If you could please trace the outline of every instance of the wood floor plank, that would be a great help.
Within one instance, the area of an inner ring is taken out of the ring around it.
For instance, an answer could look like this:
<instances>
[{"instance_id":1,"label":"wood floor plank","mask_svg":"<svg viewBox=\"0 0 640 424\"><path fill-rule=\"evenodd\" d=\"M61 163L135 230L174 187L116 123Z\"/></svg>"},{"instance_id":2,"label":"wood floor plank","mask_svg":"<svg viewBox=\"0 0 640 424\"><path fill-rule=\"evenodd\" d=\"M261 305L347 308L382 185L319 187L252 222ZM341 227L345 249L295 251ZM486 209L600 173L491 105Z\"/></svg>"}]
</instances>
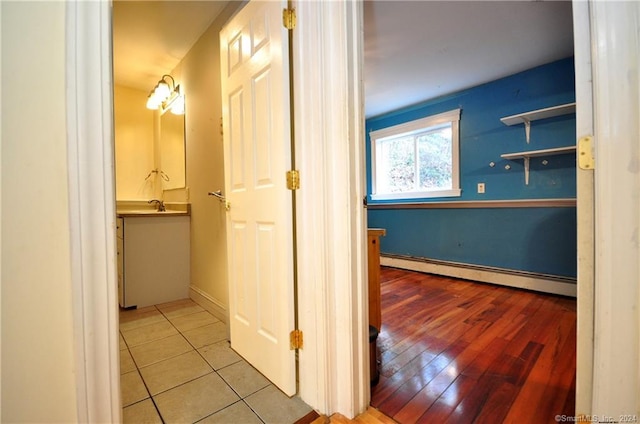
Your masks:
<instances>
[{"instance_id":1,"label":"wood floor plank","mask_svg":"<svg viewBox=\"0 0 640 424\"><path fill-rule=\"evenodd\" d=\"M496 382L496 389L491 390L479 413L474 420L474 423L479 424L492 424L504 422L504 419L509 410L508 406L511 405L519 390L519 387L507 381Z\"/></svg>"},{"instance_id":2,"label":"wood floor plank","mask_svg":"<svg viewBox=\"0 0 640 424\"><path fill-rule=\"evenodd\" d=\"M372 388L372 405L401 424L427 423L504 422L547 422L552 413L572 415L575 398L575 347L576 313L575 299L486 284L382 267L381 278L382 308L382 329L379 336L380 382Z\"/></svg>"},{"instance_id":3,"label":"wood floor plank","mask_svg":"<svg viewBox=\"0 0 640 424\"><path fill-rule=\"evenodd\" d=\"M451 362L452 358L457 356L467 346L460 343L454 343L431 362L418 373L404 382L401 386L379 405L379 409L387 415L392 417L427 384L441 372Z\"/></svg>"},{"instance_id":4,"label":"wood floor plank","mask_svg":"<svg viewBox=\"0 0 640 424\"><path fill-rule=\"evenodd\" d=\"M490 395L496 390L498 384L502 383L499 379L484 375L477 380L472 388L458 404L454 411L450 414L445 423L473 423L478 414L479 414ZM493 421L497 423L501 421Z\"/></svg>"},{"instance_id":5,"label":"wood floor plank","mask_svg":"<svg viewBox=\"0 0 640 424\"><path fill-rule=\"evenodd\" d=\"M559 360L554 366L555 369L543 394L543 399L548 399L550 402L549 409L554 415L560 415L573 416L575 411L575 375L576 371L575 367L576 361L576 327L572 326L564 344L558 353ZM566 404L569 400L569 405Z\"/></svg>"},{"instance_id":6,"label":"wood floor plank","mask_svg":"<svg viewBox=\"0 0 640 424\"><path fill-rule=\"evenodd\" d=\"M448 345L442 341L436 341L436 349L432 348L424 351L399 370L387 378L383 373L380 383L372 389L372 397L371 404L376 407L394 393L403 384L418 373L436 358Z\"/></svg>"},{"instance_id":7,"label":"wood floor plank","mask_svg":"<svg viewBox=\"0 0 640 424\"><path fill-rule=\"evenodd\" d=\"M456 408L462 399L466 397L467 393L475 386L477 380L460 374L456 379L436 401L436 402L432 405L416 420L416 424L421 424L444 423Z\"/></svg>"},{"instance_id":8,"label":"wood floor plank","mask_svg":"<svg viewBox=\"0 0 640 424\"><path fill-rule=\"evenodd\" d=\"M396 424L396 422L392 419L383 414L379 411L374 408L369 407L365 413L360 415L361 416L356 417L355 421L356 423L371 424Z\"/></svg>"},{"instance_id":9,"label":"wood floor plank","mask_svg":"<svg viewBox=\"0 0 640 424\"><path fill-rule=\"evenodd\" d=\"M567 352L560 354L561 348L555 344L551 343L546 345L541 352L535 367L533 367L518 396L515 401L506 418L511 422L527 422L535 417L545 420L551 420L555 415L564 413L561 411L553 411L554 401L547 389L551 383L552 377L558 370L558 364L566 360ZM554 391L553 396L562 396L566 397L567 387L571 387L571 383L565 382L565 389L561 389ZM569 366L575 369L575 361ZM569 415L573 415L573 411L570 411Z\"/></svg>"},{"instance_id":10,"label":"wood floor plank","mask_svg":"<svg viewBox=\"0 0 640 424\"><path fill-rule=\"evenodd\" d=\"M490 343L482 350L482 355L478 355L473 362L462 370L462 374L468 377L474 378L475 380L479 380L502 353L508 342L498 337L492 339Z\"/></svg>"},{"instance_id":11,"label":"wood floor plank","mask_svg":"<svg viewBox=\"0 0 640 424\"><path fill-rule=\"evenodd\" d=\"M462 369L466 368L479 354L478 350L474 350L472 345L468 345L459 355L454 358L449 365L445 368L431 381L420 390L393 418L400 422L415 422L442 396L458 377Z\"/></svg>"}]
</instances>

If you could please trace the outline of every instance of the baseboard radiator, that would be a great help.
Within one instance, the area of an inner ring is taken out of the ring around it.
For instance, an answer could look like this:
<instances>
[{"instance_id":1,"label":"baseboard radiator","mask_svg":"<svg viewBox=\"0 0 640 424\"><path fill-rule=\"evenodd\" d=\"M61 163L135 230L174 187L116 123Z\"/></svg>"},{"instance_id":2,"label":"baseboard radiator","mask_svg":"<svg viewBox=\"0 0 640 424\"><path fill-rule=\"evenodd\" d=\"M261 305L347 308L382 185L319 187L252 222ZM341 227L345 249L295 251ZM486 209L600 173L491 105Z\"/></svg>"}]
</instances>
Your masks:
<instances>
[{"instance_id":1,"label":"baseboard radiator","mask_svg":"<svg viewBox=\"0 0 640 424\"><path fill-rule=\"evenodd\" d=\"M572 297L577 297L577 282L575 278L551 275L492 267L414 257L410 256L386 254L382 253L381 258L381 265L403 269L435 274L475 281L531 290L548 293Z\"/></svg>"}]
</instances>

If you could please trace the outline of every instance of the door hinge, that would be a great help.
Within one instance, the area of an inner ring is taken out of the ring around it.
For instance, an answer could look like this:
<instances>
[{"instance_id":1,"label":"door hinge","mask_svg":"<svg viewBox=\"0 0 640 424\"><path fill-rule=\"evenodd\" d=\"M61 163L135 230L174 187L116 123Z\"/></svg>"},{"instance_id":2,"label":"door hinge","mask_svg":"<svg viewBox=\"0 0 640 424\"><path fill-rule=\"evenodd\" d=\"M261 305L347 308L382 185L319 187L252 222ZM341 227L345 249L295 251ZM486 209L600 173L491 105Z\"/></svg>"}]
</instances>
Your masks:
<instances>
[{"instance_id":1,"label":"door hinge","mask_svg":"<svg viewBox=\"0 0 640 424\"><path fill-rule=\"evenodd\" d=\"M290 350L301 349L303 348L303 334L302 330L297 329L299 330L294 330L290 332Z\"/></svg>"},{"instance_id":2,"label":"door hinge","mask_svg":"<svg viewBox=\"0 0 640 424\"><path fill-rule=\"evenodd\" d=\"M283 9L283 25L286 29L291 30L293 30L296 26L296 14L295 9L290 9L286 8L288 9Z\"/></svg>"},{"instance_id":3,"label":"door hinge","mask_svg":"<svg viewBox=\"0 0 640 424\"><path fill-rule=\"evenodd\" d=\"M300 189L300 175L298 170L289 170L291 171L287 171L287 188L290 190L296 190Z\"/></svg>"},{"instance_id":4,"label":"door hinge","mask_svg":"<svg viewBox=\"0 0 640 424\"><path fill-rule=\"evenodd\" d=\"M581 137L578 141L578 160L579 168L583 170L591 170L595 169L595 161L593 153L593 145L592 147L593 140L593 136L587 136Z\"/></svg>"}]
</instances>

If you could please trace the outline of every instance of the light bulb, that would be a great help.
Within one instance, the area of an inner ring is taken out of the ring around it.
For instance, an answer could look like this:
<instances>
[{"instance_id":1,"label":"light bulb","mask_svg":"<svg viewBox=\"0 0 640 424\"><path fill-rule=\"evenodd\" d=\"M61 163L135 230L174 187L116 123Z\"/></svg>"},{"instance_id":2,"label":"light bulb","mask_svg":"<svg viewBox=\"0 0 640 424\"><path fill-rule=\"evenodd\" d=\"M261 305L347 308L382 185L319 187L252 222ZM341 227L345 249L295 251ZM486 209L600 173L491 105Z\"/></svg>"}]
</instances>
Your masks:
<instances>
[{"instance_id":1,"label":"light bulb","mask_svg":"<svg viewBox=\"0 0 640 424\"><path fill-rule=\"evenodd\" d=\"M153 94L151 95L150 95L147 101L146 107L149 109L154 110L158 109L160 102L157 97Z\"/></svg>"},{"instance_id":2,"label":"light bulb","mask_svg":"<svg viewBox=\"0 0 640 424\"><path fill-rule=\"evenodd\" d=\"M158 98L162 101L164 101L169 95L171 91L169 86L166 82L162 81L160 81L156 87L154 94L158 96Z\"/></svg>"}]
</instances>

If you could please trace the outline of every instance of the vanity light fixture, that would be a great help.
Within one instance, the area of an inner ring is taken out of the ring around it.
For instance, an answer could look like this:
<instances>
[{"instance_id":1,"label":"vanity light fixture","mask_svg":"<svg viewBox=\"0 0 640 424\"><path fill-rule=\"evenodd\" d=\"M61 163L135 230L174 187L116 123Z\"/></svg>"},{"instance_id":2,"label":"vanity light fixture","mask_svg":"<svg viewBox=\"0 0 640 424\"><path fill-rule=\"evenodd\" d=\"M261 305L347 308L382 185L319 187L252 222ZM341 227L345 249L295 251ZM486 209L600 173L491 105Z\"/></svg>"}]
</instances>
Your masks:
<instances>
[{"instance_id":1,"label":"vanity light fixture","mask_svg":"<svg viewBox=\"0 0 640 424\"><path fill-rule=\"evenodd\" d=\"M173 114L184 114L184 97L180 92L180 85L176 85L174 78L170 75L166 74L163 75L149 95L146 106L149 109L156 110L160 108L163 112L164 111L170 108Z\"/></svg>"}]
</instances>

